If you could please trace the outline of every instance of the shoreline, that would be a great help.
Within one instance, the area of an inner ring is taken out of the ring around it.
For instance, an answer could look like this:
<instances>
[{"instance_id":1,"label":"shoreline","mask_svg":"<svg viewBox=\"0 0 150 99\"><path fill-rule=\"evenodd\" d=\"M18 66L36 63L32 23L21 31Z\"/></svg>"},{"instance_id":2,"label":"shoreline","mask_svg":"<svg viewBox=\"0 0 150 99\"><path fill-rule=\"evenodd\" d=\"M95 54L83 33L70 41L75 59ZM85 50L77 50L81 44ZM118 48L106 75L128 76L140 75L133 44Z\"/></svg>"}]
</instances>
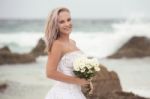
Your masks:
<instances>
[{"instance_id":1,"label":"shoreline","mask_svg":"<svg viewBox=\"0 0 150 99\"><path fill-rule=\"evenodd\" d=\"M9 99L13 99L12 97L16 98L15 99L19 99L19 95L23 97L25 97L22 95L26 95L30 93L27 92L30 92L35 95L32 97L26 96L26 98L21 98L24 99L32 99L35 97L38 99L42 98L47 92L50 88L52 84L52 81L46 78L44 70L44 66L46 61L47 56L42 56L38 58L36 63L23 64L11 65L6 65L0 66L0 77L1 75L0 81L6 81L10 86L6 91L6 93L0 94L3 98L4 99ZM125 91L132 92L143 97L150 97L150 95L147 93L150 93L150 88L148 84L150 81L146 75L148 76L147 73L149 74L150 69L149 64L150 57L146 57L148 58L138 59L110 59L104 58L99 60L101 64L104 64L108 70L112 70L116 72L117 72L118 75L124 92ZM37 93L39 93L41 97L36 97L35 93L39 92ZM20 92L18 93L17 91L19 90L23 90L24 93ZM13 92L16 95L12 96L10 95L12 95ZM147 83L147 85L144 84L145 80ZM138 75L137 76L137 71L140 74ZM30 88L32 88L33 91L32 92ZM15 88L14 87L14 86L19 86ZM9 94L10 96L9 98L8 97ZM40 90L40 91L38 90L39 88ZM132 69L131 67L132 64ZM146 70L147 72L144 71ZM136 79L137 81L134 80Z\"/></svg>"}]
</instances>

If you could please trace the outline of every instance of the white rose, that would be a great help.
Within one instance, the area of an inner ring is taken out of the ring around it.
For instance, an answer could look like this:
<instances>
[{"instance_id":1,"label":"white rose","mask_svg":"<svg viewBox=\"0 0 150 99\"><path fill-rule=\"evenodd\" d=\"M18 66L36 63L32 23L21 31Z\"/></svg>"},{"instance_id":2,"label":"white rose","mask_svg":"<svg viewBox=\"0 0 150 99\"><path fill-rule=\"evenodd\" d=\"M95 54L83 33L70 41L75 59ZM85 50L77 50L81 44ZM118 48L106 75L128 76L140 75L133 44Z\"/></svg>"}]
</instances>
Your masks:
<instances>
[{"instance_id":1,"label":"white rose","mask_svg":"<svg viewBox=\"0 0 150 99\"><path fill-rule=\"evenodd\" d=\"M75 66L74 69L75 71L79 71L81 69L77 66Z\"/></svg>"},{"instance_id":2,"label":"white rose","mask_svg":"<svg viewBox=\"0 0 150 99\"><path fill-rule=\"evenodd\" d=\"M95 68L94 66L95 71L100 71L100 67L96 66Z\"/></svg>"},{"instance_id":3,"label":"white rose","mask_svg":"<svg viewBox=\"0 0 150 99\"><path fill-rule=\"evenodd\" d=\"M92 73L94 71L90 70L89 69L88 73Z\"/></svg>"},{"instance_id":4,"label":"white rose","mask_svg":"<svg viewBox=\"0 0 150 99\"><path fill-rule=\"evenodd\" d=\"M82 70L81 68L81 72L85 72L85 71L84 67Z\"/></svg>"}]
</instances>

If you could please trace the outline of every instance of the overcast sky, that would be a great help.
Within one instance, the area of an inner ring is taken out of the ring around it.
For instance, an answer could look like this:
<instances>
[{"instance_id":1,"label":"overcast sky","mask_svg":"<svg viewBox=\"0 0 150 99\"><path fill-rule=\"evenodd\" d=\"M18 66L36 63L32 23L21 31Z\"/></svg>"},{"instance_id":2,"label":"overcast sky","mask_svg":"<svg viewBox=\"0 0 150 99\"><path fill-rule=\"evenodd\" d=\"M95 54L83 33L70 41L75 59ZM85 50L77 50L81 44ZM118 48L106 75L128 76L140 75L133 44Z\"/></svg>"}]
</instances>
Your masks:
<instances>
[{"instance_id":1,"label":"overcast sky","mask_svg":"<svg viewBox=\"0 0 150 99\"><path fill-rule=\"evenodd\" d=\"M51 10L52 9L59 6L64 6L68 7L71 11L72 17L75 18L124 18L134 16L144 16L148 18L150 18L150 0L0 0L0 18L26 18L30 19L37 18L37 19L42 18L46 18L48 14Z\"/></svg>"}]
</instances>

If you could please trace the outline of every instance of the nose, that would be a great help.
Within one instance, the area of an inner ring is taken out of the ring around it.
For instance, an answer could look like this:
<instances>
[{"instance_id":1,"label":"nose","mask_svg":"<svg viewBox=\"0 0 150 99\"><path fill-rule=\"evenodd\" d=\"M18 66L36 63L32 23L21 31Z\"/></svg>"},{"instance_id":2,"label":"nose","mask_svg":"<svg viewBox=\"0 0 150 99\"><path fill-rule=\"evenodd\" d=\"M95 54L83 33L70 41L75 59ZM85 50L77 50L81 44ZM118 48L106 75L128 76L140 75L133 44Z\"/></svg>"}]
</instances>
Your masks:
<instances>
[{"instance_id":1,"label":"nose","mask_svg":"<svg viewBox=\"0 0 150 99\"><path fill-rule=\"evenodd\" d=\"M66 21L65 26L70 26L71 24L71 22L67 22Z\"/></svg>"}]
</instances>

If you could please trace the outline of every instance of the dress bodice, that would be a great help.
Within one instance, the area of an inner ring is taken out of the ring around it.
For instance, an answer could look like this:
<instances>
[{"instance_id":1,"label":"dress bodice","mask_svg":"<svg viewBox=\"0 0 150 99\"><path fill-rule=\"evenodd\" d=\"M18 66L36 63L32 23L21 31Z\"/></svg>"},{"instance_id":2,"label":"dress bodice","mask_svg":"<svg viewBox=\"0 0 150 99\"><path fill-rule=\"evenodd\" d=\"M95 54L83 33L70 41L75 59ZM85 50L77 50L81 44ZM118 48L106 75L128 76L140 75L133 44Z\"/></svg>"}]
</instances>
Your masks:
<instances>
[{"instance_id":1,"label":"dress bodice","mask_svg":"<svg viewBox=\"0 0 150 99\"><path fill-rule=\"evenodd\" d=\"M53 86L49 92L48 93L45 99L86 99L86 98L83 94L81 90L81 86L76 84L68 83L60 81L54 80L55 82ZM73 63L75 59L81 56L84 56L85 55L82 51L78 50L76 51L70 52L63 55L57 67L57 70L61 72L66 75L73 76L75 76L73 72Z\"/></svg>"},{"instance_id":2,"label":"dress bodice","mask_svg":"<svg viewBox=\"0 0 150 99\"><path fill-rule=\"evenodd\" d=\"M83 56L85 56L85 55L82 51L79 50L75 51L69 52L63 55L58 65L57 70L61 72L66 75L71 76L75 76L73 72L73 63L76 58ZM80 90L80 86L73 84L71 84L55 80L55 85L63 88L73 88L74 89L79 88Z\"/></svg>"},{"instance_id":3,"label":"dress bodice","mask_svg":"<svg viewBox=\"0 0 150 99\"><path fill-rule=\"evenodd\" d=\"M58 69L57 67L58 71L59 71L67 75L71 76L75 76L73 72L73 63L76 58L84 55L84 53L82 51L78 50L76 51L69 52L63 55L58 65Z\"/></svg>"}]
</instances>

